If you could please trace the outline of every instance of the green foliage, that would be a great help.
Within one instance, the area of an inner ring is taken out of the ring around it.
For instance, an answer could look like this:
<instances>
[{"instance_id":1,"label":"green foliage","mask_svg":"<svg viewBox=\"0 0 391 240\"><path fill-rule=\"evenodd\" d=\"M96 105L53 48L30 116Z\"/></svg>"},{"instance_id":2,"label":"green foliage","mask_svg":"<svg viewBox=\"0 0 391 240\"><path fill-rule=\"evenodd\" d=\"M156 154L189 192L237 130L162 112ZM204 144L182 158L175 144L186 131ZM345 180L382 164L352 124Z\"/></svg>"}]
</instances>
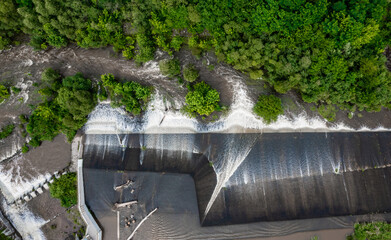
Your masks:
<instances>
[{"instance_id":1,"label":"green foliage","mask_svg":"<svg viewBox=\"0 0 391 240\"><path fill-rule=\"evenodd\" d=\"M335 121L336 117L336 115L337 109L332 105L324 106L326 105L322 105L318 107L318 110L319 114L327 120L331 122Z\"/></svg>"},{"instance_id":2,"label":"green foliage","mask_svg":"<svg viewBox=\"0 0 391 240\"><path fill-rule=\"evenodd\" d=\"M0 235L0 240L12 240L12 238L8 236L3 233L4 231L5 230L1 230Z\"/></svg>"},{"instance_id":3,"label":"green foliage","mask_svg":"<svg viewBox=\"0 0 391 240\"><path fill-rule=\"evenodd\" d=\"M283 113L281 99L273 95L260 95L258 100L253 109L255 113L256 114L264 119L264 121L268 124L277 120L278 116Z\"/></svg>"},{"instance_id":4,"label":"green foliage","mask_svg":"<svg viewBox=\"0 0 391 240\"><path fill-rule=\"evenodd\" d=\"M28 118L24 115L23 114L19 115L19 118L22 124L24 124L28 122Z\"/></svg>"},{"instance_id":5,"label":"green foliage","mask_svg":"<svg viewBox=\"0 0 391 240\"><path fill-rule=\"evenodd\" d=\"M21 88L18 88L14 86L12 86L11 89L13 93L17 94L21 92Z\"/></svg>"},{"instance_id":6,"label":"green foliage","mask_svg":"<svg viewBox=\"0 0 391 240\"><path fill-rule=\"evenodd\" d=\"M181 73L181 69L179 61L175 59L168 59L164 60L161 60L159 63L159 68L162 74L169 77L173 77L178 75Z\"/></svg>"},{"instance_id":7,"label":"green foliage","mask_svg":"<svg viewBox=\"0 0 391 240\"><path fill-rule=\"evenodd\" d=\"M24 144L22 147L21 151L23 152L21 153L27 153L29 150L29 148L27 144Z\"/></svg>"},{"instance_id":8,"label":"green foliage","mask_svg":"<svg viewBox=\"0 0 391 240\"><path fill-rule=\"evenodd\" d=\"M209 116L209 115L219 108L219 104L220 100L219 94L216 90L211 88L209 85L204 82L200 82L195 84L192 90L187 93L186 98L186 106L184 107L184 111L192 115L196 114Z\"/></svg>"},{"instance_id":9,"label":"green foliage","mask_svg":"<svg viewBox=\"0 0 391 240\"><path fill-rule=\"evenodd\" d=\"M41 77L41 81L47 86L54 91L57 91L61 86L61 75L57 72L51 68L46 68L42 73Z\"/></svg>"},{"instance_id":10,"label":"green foliage","mask_svg":"<svg viewBox=\"0 0 391 240\"><path fill-rule=\"evenodd\" d=\"M391 239L391 224L384 222L374 222L372 223L356 223L354 227L354 233L350 236L347 237L347 240L380 240Z\"/></svg>"},{"instance_id":11,"label":"green foliage","mask_svg":"<svg viewBox=\"0 0 391 240\"><path fill-rule=\"evenodd\" d=\"M383 0L348 0L344 1L316 0L281 1L277 0L252 0L220 1L215 0L193 1L172 1L139 0L125 1L116 0L88 1L70 0L66 1L50 0L2 0L0 7L0 48L6 48L20 31L31 36L30 44L36 49L45 49L49 46L59 47L66 46L68 42L75 42L83 48L98 48L110 45L117 51L121 51L124 57L142 63L153 59L157 47L171 54L186 43L195 55L200 56L202 52L213 49L219 59L231 64L235 69L249 74L252 79L263 79L280 94L294 89L301 95L304 101L317 104L333 105L349 109L355 107L360 110L377 111L391 103L391 75L385 67L386 60L382 53L387 45L391 44L391 2Z\"/></svg>"},{"instance_id":12,"label":"green foliage","mask_svg":"<svg viewBox=\"0 0 391 240\"><path fill-rule=\"evenodd\" d=\"M30 146L35 147L39 146L42 141L47 140L51 140L61 132L67 135L68 141L72 140L78 129L82 127L87 120L87 116L95 106L97 101L95 92L89 79L85 79L82 74L78 73L76 75L67 77L62 80L60 75L51 69L46 69L42 75L42 81L49 86L38 91L43 95L48 96L45 101L35 108L28 121L26 129L31 137Z\"/></svg>"},{"instance_id":13,"label":"green foliage","mask_svg":"<svg viewBox=\"0 0 391 240\"><path fill-rule=\"evenodd\" d=\"M8 88L1 84L0 85L0 103L2 103L2 102L10 97L10 93L8 89Z\"/></svg>"},{"instance_id":14,"label":"green foliage","mask_svg":"<svg viewBox=\"0 0 391 240\"><path fill-rule=\"evenodd\" d=\"M76 204L77 204L77 180L76 173L67 173L69 174L62 175L59 179L55 179L53 183L50 184L50 192L51 196L60 200L63 207L68 208Z\"/></svg>"},{"instance_id":15,"label":"green foliage","mask_svg":"<svg viewBox=\"0 0 391 240\"><path fill-rule=\"evenodd\" d=\"M126 110L136 115L140 114L144 106L146 106L152 92L152 88L143 86L136 82L131 81L123 83L117 81L112 74L106 74L101 76L102 82L105 87L109 88L112 93L110 97L111 97L112 105L114 107L118 107L124 105Z\"/></svg>"},{"instance_id":16,"label":"green foliage","mask_svg":"<svg viewBox=\"0 0 391 240\"><path fill-rule=\"evenodd\" d=\"M183 76L185 80L189 82L193 82L197 80L199 76L199 74L197 70L195 69L194 65L188 65L184 67L183 72Z\"/></svg>"},{"instance_id":17,"label":"green foliage","mask_svg":"<svg viewBox=\"0 0 391 240\"><path fill-rule=\"evenodd\" d=\"M15 127L13 124L10 124L6 126L1 129L0 134L0 140L3 139L4 139L10 135L11 135Z\"/></svg>"}]
</instances>

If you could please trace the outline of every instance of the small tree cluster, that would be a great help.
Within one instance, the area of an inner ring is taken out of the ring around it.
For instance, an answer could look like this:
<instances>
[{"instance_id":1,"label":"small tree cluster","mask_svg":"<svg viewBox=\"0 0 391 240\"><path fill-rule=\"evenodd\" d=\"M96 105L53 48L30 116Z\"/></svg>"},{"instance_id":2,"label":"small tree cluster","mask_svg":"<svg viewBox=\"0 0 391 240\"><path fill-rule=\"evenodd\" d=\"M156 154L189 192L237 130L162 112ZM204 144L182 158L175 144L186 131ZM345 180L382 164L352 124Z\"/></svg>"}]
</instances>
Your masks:
<instances>
[{"instance_id":1,"label":"small tree cluster","mask_svg":"<svg viewBox=\"0 0 391 240\"><path fill-rule=\"evenodd\" d=\"M380 240L391 239L391 224L384 222L374 222L372 223L362 223L360 224L358 223L354 225L354 233L346 238L348 239L346 240Z\"/></svg>"},{"instance_id":2,"label":"small tree cluster","mask_svg":"<svg viewBox=\"0 0 391 240\"><path fill-rule=\"evenodd\" d=\"M65 134L69 141L72 140L78 129L83 126L87 120L87 116L95 106L97 101L95 91L90 80L85 78L79 73L73 76L67 77L61 80L61 76L52 69L46 69L42 75L42 81L47 86L38 92L46 96L46 100L36 107L29 119L26 129L31 138L29 145L35 147L39 146L42 141L47 140L51 140L61 132Z\"/></svg>"},{"instance_id":3,"label":"small tree cluster","mask_svg":"<svg viewBox=\"0 0 391 240\"><path fill-rule=\"evenodd\" d=\"M6 126L1 129L0 134L0 140L5 138L12 134L13 131L15 127L13 124L10 124Z\"/></svg>"},{"instance_id":4,"label":"small tree cluster","mask_svg":"<svg viewBox=\"0 0 391 240\"><path fill-rule=\"evenodd\" d=\"M185 80L189 82L193 82L197 80L199 76L199 75L198 71L195 69L194 65L190 64L188 65L186 65L183 70L183 76Z\"/></svg>"},{"instance_id":5,"label":"small tree cluster","mask_svg":"<svg viewBox=\"0 0 391 240\"><path fill-rule=\"evenodd\" d=\"M111 101L114 106L124 105L126 110L136 115L140 114L143 108L147 103L152 92L152 87L143 86L137 82L131 81L122 83L116 80L112 74L106 74L101 76L101 78L103 85L101 91L107 91L103 88L106 87L109 89Z\"/></svg>"},{"instance_id":6,"label":"small tree cluster","mask_svg":"<svg viewBox=\"0 0 391 240\"><path fill-rule=\"evenodd\" d=\"M187 105L184 107L184 111L192 115L196 114L209 116L209 115L219 108L219 104L220 100L219 94L216 90L211 88L211 86L202 81L194 85L192 90L190 90L186 96L186 101L185 101Z\"/></svg>"},{"instance_id":7,"label":"small tree cluster","mask_svg":"<svg viewBox=\"0 0 391 240\"><path fill-rule=\"evenodd\" d=\"M10 97L10 93L8 88L1 84L0 85L0 103L2 103L2 102Z\"/></svg>"},{"instance_id":8,"label":"small tree cluster","mask_svg":"<svg viewBox=\"0 0 391 240\"><path fill-rule=\"evenodd\" d=\"M277 120L278 116L283 113L281 99L273 95L261 95L258 100L253 109L255 113L256 114L264 119L264 121L268 124Z\"/></svg>"},{"instance_id":9,"label":"small tree cluster","mask_svg":"<svg viewBox=\"0 0 391 240\"><path fill-rule=\"evenodd\" d=\"M179 61L175 59L168 59L164 60L161 60L159 63L159 67L162 74L169 77L174 77L180 74L181 73L181 69Z\"/></svg>"},{"instance_id":10,"label":"small tree cluster","mask_svg":"<svg viewBox=\"0 0 391 240\"><path fill-rule=\"evenodd\" d=\"M67 173L69 174L62 175L59 179L55 179L53 183L50 184L50 192L51 196L60 200L63 207L68 208L76 204L77 204L77 180L76 173Z\"/></svg>"}]
</instances>

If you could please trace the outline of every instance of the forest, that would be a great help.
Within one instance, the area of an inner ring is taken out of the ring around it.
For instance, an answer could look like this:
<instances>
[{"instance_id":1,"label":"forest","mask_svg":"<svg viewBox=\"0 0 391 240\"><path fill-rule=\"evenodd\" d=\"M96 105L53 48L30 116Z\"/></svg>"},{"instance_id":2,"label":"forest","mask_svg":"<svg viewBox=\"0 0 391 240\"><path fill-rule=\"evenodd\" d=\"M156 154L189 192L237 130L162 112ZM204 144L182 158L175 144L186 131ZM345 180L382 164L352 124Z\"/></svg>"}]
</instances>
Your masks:
<instances>
[{"instance_id":1,"label":"forest","mask_svg":"<svg viewBox=\"0 0 391 240\"><path fill-rule=\"evenodd\" d=\"M132 59L141 64L154 58L155 49L159 48L171 54L183 47L189 47L196 56L208 51L213 51L220 60L247 74L254 80L263 79L279 93L295 90L305 102L314 103L321 107L334 105L349 111L380 111L382 107L390 107L391 95L391 81L390 74L385 65L386 59L383 53L390 41L390 4L385 0L344 0L340 1L322 0L201 0L168 0L164 1L148 0L3 0L0 9L0 48L6 48L12 44L19 44L18 36L25 35L29 36L31 46L38 50L54 47L60 48L74 42L82 48L98 48L111 45L126 58Z\"/></svg>"}]
</instances>

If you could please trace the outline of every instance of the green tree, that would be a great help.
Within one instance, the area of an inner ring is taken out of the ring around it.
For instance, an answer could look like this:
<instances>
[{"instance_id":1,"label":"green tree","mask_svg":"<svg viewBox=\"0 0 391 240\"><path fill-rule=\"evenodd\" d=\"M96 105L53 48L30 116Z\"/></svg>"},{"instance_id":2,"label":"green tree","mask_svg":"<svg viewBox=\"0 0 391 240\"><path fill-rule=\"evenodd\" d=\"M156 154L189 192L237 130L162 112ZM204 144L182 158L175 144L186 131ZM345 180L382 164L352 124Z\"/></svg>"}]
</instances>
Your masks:
<instances>
[{"instance_id":1,"label":"green tree","mask_svg":"<svg viewBox=\"0 0 391 240\"><path fill-rule=\"evenodd\" d=\"M181 72L180 64L178 60L174 59L167 59L165 60L161 60L159 63L159 67L162 74L167 76L169 77L173 77L179 75Z\"/></svg>"},{"instance_id":2,"label":"green tree","mask_svg":"<svg viewBox=\"0 0 391 240\"><path fill-rule=\"evenodd\" d=\"M283 114L281 99L273 95L260 95L258 100L254 107L254 111L258 116L262 117L267 124L269 124L272 122L276 121L279 115Z\"/></svg>"},{"instance_id":3,"label":"green tree","mask_svg":"<svg viewBox=\"0 0 391 240\"><path fill-rule=\"evenodd\" d=\"M187 104L184 108L185 111L192 115L196 113L200 115L209 115L219 108L219 104L220 100L219 94L216 90L211 88L209 85L204 82L200 82L195 84L192 90L187 93L186 98L186 104Z\"/></svg>"},{"instance_id":4,"label":"green tree","mask_svg":"<svg viewBox=\"0 0 391 240\"><path fill-rule=\"evenodd\" d=\"M346 238L348 239L346 240L378 240L391 239L391 224L384 222L373 222L371 223L360 223L362 224L356 223L354 226L354 233Z\"/></svg>"},{"instance_id":5,"label":"green tree","mask_svg":"<svg viewBox=\"0 0 391 240\"><path fill-rule=\"evenodd\" d=\"M0 140L2 139L6 139L5 138L11 135L15 127L13 124L10 124L6 126L1 129L0 134Z\"/></svg>"},{"instance_id":6,"label":"green tree","mask_svg":"<svg viewBox=\"0 0 391 240\"><path fill-rule=\"evenodd\" d=\"M77 178L76 173L66 173L68 174L62 175L59 179L55 179L54 182L50 184L50 192L51 196L60 200L61 204L63 207L68 208L76 204L77 204Z\"/></svg>"},{"instance_id":7,"label":"green tree","mask_svg":"<svg viewBox=\"0 0 391 240\"><path fill-rule=\"evenodd\" d=\"M8 88L1 84L0 85L0 103L2 103L2 102L10 97L10 93L8 89Z\"/></svg>"},{"instance_id":8,"label":"green tree","mask_svg":"<svg viewBox=\"0 0 391 240\"><path fill-rule=\"evenodd\" d=\"M199 74L197 70L195 69L194 65L190 65L192 64L185 66L183 70L183 76L185 80L189 82L193 82L197 80L199 76Z\"/></svg>"}]
</instances>

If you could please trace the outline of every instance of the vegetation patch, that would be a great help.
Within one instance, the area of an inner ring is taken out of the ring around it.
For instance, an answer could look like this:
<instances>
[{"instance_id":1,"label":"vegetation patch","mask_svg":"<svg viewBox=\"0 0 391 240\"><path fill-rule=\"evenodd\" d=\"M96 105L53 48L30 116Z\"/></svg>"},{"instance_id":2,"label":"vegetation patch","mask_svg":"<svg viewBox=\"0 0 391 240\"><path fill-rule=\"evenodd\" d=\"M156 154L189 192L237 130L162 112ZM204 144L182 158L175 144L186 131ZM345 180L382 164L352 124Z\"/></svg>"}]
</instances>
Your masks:
<instances>
[{"instance_id":1,"label":"vegetation patch","mask_svg":"<svg viewBox=\"0 0 391 240\"><path fill-rule=\"evenodd\" d=\"M356 223L354 227L354 233L346 238L348 239L346 240L380 240L391 239L391 224L384 222L374 222L372 223Z\"/></svg>"},{"instance_id":2,"label":"vegetation patch","mask_svg":"<svg viewBox=\"0 0 391 240\"><path fill-rule=\"evenodd\" d=\"M197 70L195 69L194 65L188 64L190 65L185 66L183 70L183 75L184 79L188 82L193 82L197 80L199 76L199 74Z\"/></svg>"},{"instance_id":3,"label":"vegetation patch","mask_svg":"<svg viewBox=\"0 0 391 240\"><path fill-rule=\"evenodd\" d=\"M220 102L220 98L219 94L216 89L212 89L209 85L202 81L194 85L186 95L186 101L185 101L187 105L183 108L184 111L192 116L200 115L204 115L208 116L215 111L220 109L219 102Z\"/></svg>"},{"instance_id":4,"label":"vegetation patch","mask_svg":"<svg viewBox=\"0 0 391 240\"><path fill-rule=\"evenodd\" d=\"M112 74L107 74L100 76L104 87L107 87L109 92L113 107L117 107L124 104L126 110L136 115L140 114L142 110L146 108L147 104L152 92L152 87L147 87L140 84L136 82L130 81L122 83L116 80Z\"/></svg>"},{"instance_id":5,"label":"vegetation patch","mask_svg":"<svg viewBox=\"0 0 391 240\"><path fill-rule=\"evenodd\" d=\"M159 63L159 68L162 74L169 77L174 77L181 74L181 69L179 61L175 59L167 59L165 60L161 60Z\"/></svg>"},{"instance_id":6,"label":"vegetation patch","mask_svg":"<svg viewBox=\"0 0 391 240\"><path fill-rule=\"evenodd\" d=\"M66 1L44 0L3 0L0 6L0 48L6 48L20 32L30 35L30 45L37 49L45 49L51 46L58 48L73 42L84 48L96 48L112 45L115 51L122 51L123 56L141 63L154 59L155 48L159 48L171 54L185 44L198 56L203 52L213 50L220 60L232 65L236 69L248 74L253 79L265 79L278 93L285 93L290 90L296 90L305 102L332 105L350 110L356 108L360 111L380 111L382 107L390 107L391 97L391 74L386 70L384 50L391 42L390 8L391 2L383 0L351 0L341 1L321 0L281 1L277 0L197 1L173 1L135 0L129 1L109 0L72 0ZM161 68L164 74L175 75L178 71L170 65Z\"/></svg>"},{"instance_id":7,"label":"vegetation patch","mask_svg":"<svg viewBox=\"0 0 391 240\"><path fill-rule=\"evenodd\" d=\"M10 93L8 89L8 88L1 84L0 85L0 103L1 103L10 97Z\"/></svg>"},{"instance_id":8,"label":"vegetation patch","mask_svg":"<svg viewBox=\"0 0 391 240\"><path fill-rule=\"evenodd\" d=\"M50 184L50 192L51 196L60 200L63 207L68 208L76 204L77 204L77 178L76 173L67 173L69 174L62 175L59 179L55 179L53 183Z\"/></svg>"},{"instance_id":9,"label":"vegetation patch","mask_svg":"<svg viewBox=\"0 0 391 240\"><path fill-rule=\"evenodd\" d=\"M272 122L276 121L279 115L284 113L283 112L283 111L281 99L273 95L261 95L258 100L254 107L253 111L259 116L263 118L266 123L269 124Z\"/></svg>"},{"instance_id":10,"label":"vegetation patch","mask_svg":"<svg viewBox=\"0 0 391 240\"><path fill-rule=\"evenodd\" d=\"M3 233L4 231L5 230L1 230L0 235L0 240L13 240L13 238L9 236L7 236Z\"/></svg>"},{"instance_id":11,"label":"vegetation patch","mask_svg":"<svg viewBox=\"0 0 391 240\"><path fill-rule=\"evenodd\" d=\"M11 135L15 127L13 124L10 124L6 126L1 129L0 134L0 140L3 139L7 138L10 134Z\"/></svg>"},{"instance_id":12,"label":"vegetation patch","mask_svg":"<svg viewBox=\"0 0 391 240\"><path fill-rule=\"evenodd\" d=\"M82 127L87 120L87 115L92 111L95 106L97 101L95 91L90 80L84 78L81 73L61 79L61 76L52 69L46 69L42 75L42 80L46 86L38 92L45 97L45 101L37 106L30 117L26 128L31 138L29 144L34 147L38 147L43 140L51 140L60 133L64 133L67 137L69 142L73 139L78 129Z\"/></svg>"}]
</instances>

